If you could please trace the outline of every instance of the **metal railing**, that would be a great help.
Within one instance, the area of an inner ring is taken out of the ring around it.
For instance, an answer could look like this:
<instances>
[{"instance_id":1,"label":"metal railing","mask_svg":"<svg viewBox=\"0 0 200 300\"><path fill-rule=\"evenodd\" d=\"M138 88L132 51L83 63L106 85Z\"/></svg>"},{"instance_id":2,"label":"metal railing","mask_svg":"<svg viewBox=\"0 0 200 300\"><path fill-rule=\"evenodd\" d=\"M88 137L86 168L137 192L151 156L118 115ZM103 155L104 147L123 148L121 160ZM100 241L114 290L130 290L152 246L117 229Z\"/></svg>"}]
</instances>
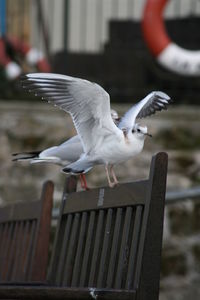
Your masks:
<instances>
[{"instance_id":1,"label":"metal railing","mask_svg":"<svg viewBox=\"0 0 200 300\"><path fill-rule=\"evenodd\" d=\"M195 200L200 199L200 187L192 187L192 188L177 190L179 191L167 191L166 196L166 204L171 204L182 201L190 199Z\"/></svg>"}]
</instances>

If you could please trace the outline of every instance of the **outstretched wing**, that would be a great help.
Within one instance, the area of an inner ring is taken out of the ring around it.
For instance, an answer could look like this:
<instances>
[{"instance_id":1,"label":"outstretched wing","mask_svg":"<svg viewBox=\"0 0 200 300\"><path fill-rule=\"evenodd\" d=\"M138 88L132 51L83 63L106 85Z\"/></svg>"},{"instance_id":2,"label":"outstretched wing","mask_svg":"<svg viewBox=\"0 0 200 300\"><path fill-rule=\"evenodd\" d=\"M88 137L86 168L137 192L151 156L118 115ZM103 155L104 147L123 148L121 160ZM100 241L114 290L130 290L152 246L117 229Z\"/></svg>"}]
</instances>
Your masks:
<instances>
[{"instance_id":1,"label":"outstretched wing","mask_svg":"<svg viewBox=\"0 0 200 300\"><path fill-rule=\"evenodd\" d=\"M170 97L166 94L160 91L154 91L149 94L143 99L132 107L132 108L127 111L121 120L118 126L120 128L133 128L136 118L144 118L153 114L155 114L156 111L160 111L164 109L167 109L167 107L171 102L172 101Z\"/></svg>"},{"instance_id":2,"label":"outstretched wing","mask_svg":"<svg viewBox=\"0 0 200 300\"><path fill-rule=\"evenodd\" d=\"M63 75L48 73L34 73L32 74L28 74L23 77L22 82L23 87L37 96L39 96L59 107L70 114L82 143L84 151L87 153L96 147L103 141L104 137L110 134L119 134L120 130L116 126L111 118L110 107L110 98L107 92L99 85L86 80Z\"/></svg>"}]
</instances>

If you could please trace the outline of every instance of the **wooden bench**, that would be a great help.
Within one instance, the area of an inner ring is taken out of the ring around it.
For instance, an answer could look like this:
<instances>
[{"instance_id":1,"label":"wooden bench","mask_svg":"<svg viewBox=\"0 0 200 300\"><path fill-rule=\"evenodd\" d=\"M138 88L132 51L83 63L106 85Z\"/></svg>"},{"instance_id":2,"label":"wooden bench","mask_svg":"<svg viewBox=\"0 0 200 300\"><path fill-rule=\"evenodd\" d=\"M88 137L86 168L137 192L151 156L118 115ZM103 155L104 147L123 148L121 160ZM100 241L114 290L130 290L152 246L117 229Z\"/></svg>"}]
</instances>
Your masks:
<instances>
[{"instance_id":1,"label":"wooden bench","mask_svg":"<svg viewBox=\"0 0 200 300\"><path fill-rule=\"evenodd\" d=\"M149 179L120 185L113 189L107 188L94 189L86 192L72 192L76 187L76 180L72 177L68 182L68 188L65 194L60 213L53 253L51 260L47 284L43 286L0 286L0 299L7 299L11 298L26 299L118 299L157 300L159 293L160 266L165 198L167 167L167 154L159 153L152 158Z\"/></svg>"},{"instance_id":2,"label":"wooden bench","mask_svg":"<svg viewBox=\"0 0 200 300\"><path fill-rule=\"evenodd\" d=\"M39 201L21 202L0 208L0 284L9 284L12 282L18 283L27 282L37 282L44 281L46 278L47 265L48 261L49 241L51 224L51 215L53 200L53 183L49 181L43 185L43 188L41 198Z\"/></svg>"}]
</instances>

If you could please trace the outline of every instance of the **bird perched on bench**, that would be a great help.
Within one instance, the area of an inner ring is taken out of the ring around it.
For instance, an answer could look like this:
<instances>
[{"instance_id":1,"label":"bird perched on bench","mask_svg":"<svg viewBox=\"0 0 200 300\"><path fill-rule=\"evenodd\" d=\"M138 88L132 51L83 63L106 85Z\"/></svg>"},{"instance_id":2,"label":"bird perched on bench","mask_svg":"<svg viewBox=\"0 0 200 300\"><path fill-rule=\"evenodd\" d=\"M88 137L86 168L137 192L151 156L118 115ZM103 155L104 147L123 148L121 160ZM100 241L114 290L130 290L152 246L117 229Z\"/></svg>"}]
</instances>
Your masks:
<instances>
[{"instance_id":1,"label":"bird perched on bench","mask_svg":"<svg viewBox=\"0 0 200 300\"><path fill-rule=\"evenodd\" d=\"M169 96L163 92L157 91L152 92L139 102L130 108L121 119L117 125L113 122L110 111L110 98L108 93L99 85L84 79L77 78L63 75L47 73L35 73L25 75L22 80L22 84L24 88L45 100L54 104L70 114L82 145L83 152L78 159L67 165L61 170L65 173L78 175L87 173L94 165L103 164L105 168L109 186L114 187L118 182L113 167L114 165L125 161L140 153L143 149L145 137L150 136L146 126L142 126L135 122L137 118L144 118L164 109L170 104L171 100Z\"/></svg>"},{"instance_id":2,"label":"bird perched on bench","mask_svg":"<svg viewBox=\"0 0 200 300\"><path fill-rule=\"evenodd\" d=\"M57 146L53 146L46 149L42 151L36 151L17 153L12 154L13 156L13 161L30 161L31 164L40 163L52 163L57 165L64 166L63 167L79 159L80 157L84 152L82 144L79 135L76 135ZM119 123L120 119L117 112L113 109L111 109L111 116L113 120L116 125ZM84 174L80 174L80 180L82 188L87 190L88 188L85 176Z\"/></svg>"}]
</instances>

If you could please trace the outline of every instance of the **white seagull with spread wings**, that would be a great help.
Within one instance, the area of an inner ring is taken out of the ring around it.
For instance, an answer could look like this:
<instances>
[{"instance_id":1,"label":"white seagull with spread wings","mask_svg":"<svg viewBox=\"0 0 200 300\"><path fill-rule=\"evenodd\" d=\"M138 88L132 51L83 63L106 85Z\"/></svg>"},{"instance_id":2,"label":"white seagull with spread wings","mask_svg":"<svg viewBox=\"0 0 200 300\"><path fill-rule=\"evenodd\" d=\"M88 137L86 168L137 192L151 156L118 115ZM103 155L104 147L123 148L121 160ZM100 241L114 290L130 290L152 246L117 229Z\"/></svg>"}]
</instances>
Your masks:
<instances>
[{"instance_id":1,"label":"white seagull with spread wings","mask_svg":"<svg viewBox=\"0 0 200 300\"><path fill-rule=\"evenodd\" d=\"M110 109L110 98L107 92L98 84L82 79L63 75L47 73L35 73L25 75L22 81L23 87L36 95L41 97L59 107L70 114L76 129L82 145L83 152L77 160L67 165L63 168L63 172L73 174L83 174L90 170L94 165L101 164L105 165L108 182L111 188L118 183L113 167L115 164L123 162L131 158L142 151L144 144L144 140L146 136L151 136L148 132L146 126L141 126L135 122L137 118L143 118L151 115L160 110L166 109L171 100L169 96L163 92L157 91L152 92L142 100L127 111L117 126L112 119ZM112 174L113 181L109 178Z\"/></svg>"},{"instance_id":2,"label":"white seagull with spread wings","mask_svg":"<svg viewBox=\"0 0 200 300\"><path fill-rule=\"evenodd\" d=\"M82 154L84 153L81 141L78 134L69 139L59 145L53 146L43 150L17 153L12 154L13 156L13 161L28 161L32 164L49 163L58 165L63 166L65 166L79 159ZM120 119L117 112L115 110L111 109L111 116L115 124L118 125ZM83 189L88 190L87 182L84 174L80 174L80 178L81 186Z\"/></svg>"}]
</instances>

